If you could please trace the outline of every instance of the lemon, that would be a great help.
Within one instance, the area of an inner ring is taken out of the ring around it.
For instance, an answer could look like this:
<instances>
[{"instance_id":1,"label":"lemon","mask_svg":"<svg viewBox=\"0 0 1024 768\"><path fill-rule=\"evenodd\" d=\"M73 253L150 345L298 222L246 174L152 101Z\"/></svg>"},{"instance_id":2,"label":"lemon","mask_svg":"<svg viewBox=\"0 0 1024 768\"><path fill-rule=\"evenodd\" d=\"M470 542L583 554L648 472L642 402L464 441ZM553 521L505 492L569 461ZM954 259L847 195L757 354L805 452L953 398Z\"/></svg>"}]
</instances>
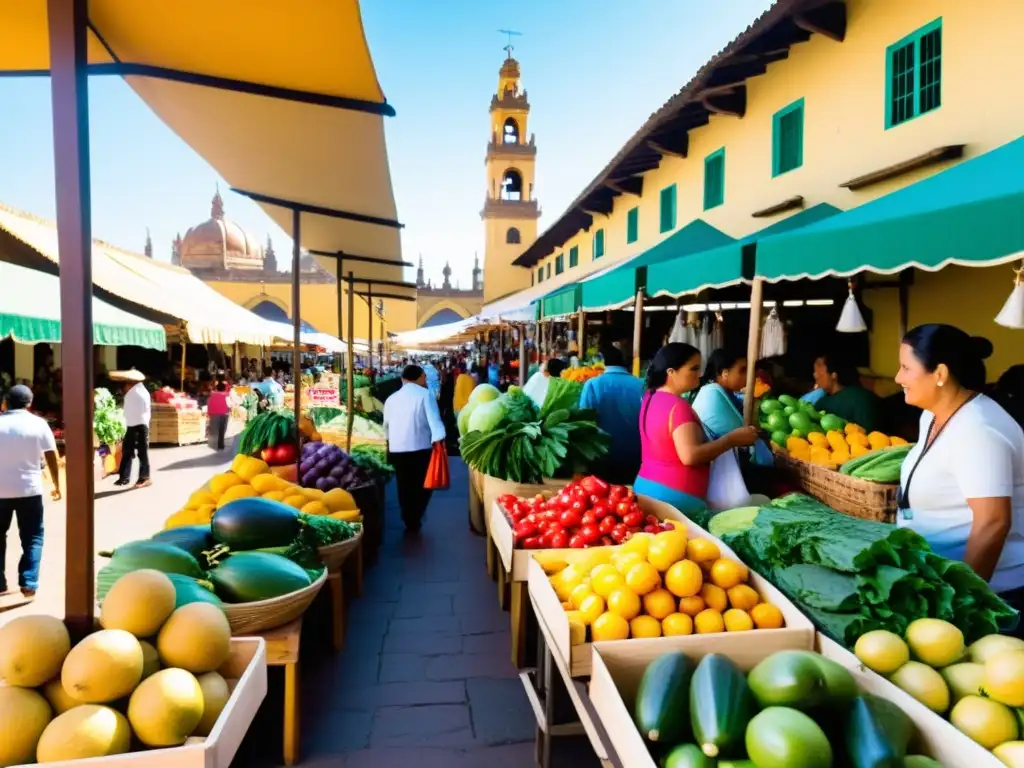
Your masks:
<instances>
[{"instance_id":1,"label":"lemon","mask_svg":"<svg viewBox=\"0 0 1024 768\"><path fill-rule=\"evenodd\" d=\"M1010 709L999 702L977 696L966 696L957 703L950 714L950 720L953 725L972 739L987 749L991 749L1003 743L1017 738L1019 734L1016 718Z\"/></svg>"},{"instance_id":2,"label":"lemon","mask_svg":"<svg viewBox=\"0 0 1024 768\"><path fill-rule=\"evenodd\" d=\"M673 564L665 573L665 586L673 594L678 597L690 597L699 593L703 584L703 575L698 565L691 560L682 560Z\"/></svg>"},{"instance_id":3,"label":"lemon","mask_svg":"<svg viewBox=\"0 0 1024 768\"><path fill-rule=\"evenodd\" d=\"M748 570L746 566L735 561L724 558L719 558L712 564L710 572L711 581L717 586L727 590L747 580L748 576Z\"/></svg>"},{"instance_id":4,"label":"lemon","mask_svg":"<svg viewBox=\"0 0 1024 768\"><path fill-rule=\"evenodd\" d=\"M613 590L607 598L607 611L621 616L628 621L639 615L641 607L641 601L639 596L627 587Z\"/></svg>"},{"instance_id":5,"label":"lemon","mask_svg":"<svg viewBox=\"0 0 1024 768\"><path fill-rule=\"evenodd\" d=\"M754 625L750 616L746 611L735 608L733 608L723 613L723 620L726 631L732 632L754 630Z\"/></svg>"},{"instance_id":6,"label":"lemon","mask_svg":"<svg viewBox=\"0 0 1024 768\"><path fill-rule=\"evenodd\" d=\"M665 636L672 636L689 635L693 633L694 627L694 622L692 618L684 614L678 613L673 613L662 619L662 634Z\"/></svg>"},{"instance_id":7,"label":"lemon","mask_svg":"<svg viewBox=\"0 0 1024 768\"><path fill-rule=\"evenodd\" d=\"M611 566L599 566L599 568L609 568L612 570L599 572L596 568L591 577L591 588L598 595L607 599L610 594L614 591L625 586L625 581L622 575Z\"/></svg>"},{"instance_id":8,"label":"lemon","mask_svg":"<svg viewBox=\"0 0 1024 768\"><path fill-rule=\"evenodd\" d=\"M996 747L992 750L994 755L1006 765L1012 768L1024 768L1024 740L1019 741L1012 741L1006 742Z\"/></svg>"},{"instance_id":9,"label":"lemon","mask_svg":"<svg viewBox=\"0 0 1024 768\"><path fill-rule=\"evenodd\" d=\"M679 561L684 557L686 549L686 536L681 530L662 531L655 535L649 547L647 557L648 561L660 571L665 572L675 563Z\"/></svg>"},{"instance_id":10,"label":"lemon","mask_svg":"<svg viewBox=\"0 0 1024 768\"><path fill-rule=\"evenodd\" d=\"M629 572L634 565L645 562L644 556L638 553L620 552L613 556L612 560L612 564L620 574L624 576Z\"/></svg>"},{"instance_id":11,"label":"lemon","mask_svg":"<svg viewBox=\"0 0 1024 768\"><path fill-rule=\"evenodd\" d=\"M579 584L571 591L569 600L577 610L579 609L584 599L589 596L594 594L593 590L588 582Z\"/></svg>"},{"instance_id":12,"label":"lemon","mask_svg":"<svg viewBox=\"0 0 1024 768\"><path fill-rule=\"evenodd\" d=\"M633 553L640 554L642 557L647 558L649 546L653 538L652 534L646 533L634 533L629 539L622 544L621 549L622 553Z\"/></svg>"},{"instance_id":13,"label":"lemon","mask_svg":"<svg viewBox=\"0 0 1024 768\"><path fill-rule=\"evenodd\" d=\"M627 620L618 614L610 612L605 612L596 619L591 626L592 638L594 642L616 640L628 639L630 626Z\"/></svg>"},{"instance_id":14,"label":"lemon","mask_svg":"<svg viewBox=\"0 0 1024 768\"><path fill-rule=\"evenodd\" d=\"M592 594L582 600L578 610L580 615L586 624L591 624L600 616L605 612L605 601L600 595Z\"/></svg>"},{"instance_id":15,"label":"lemon","mask_svg":"<svg viewBox=\"0 0 1024 768\"><path fill-rule=\"evenodd\" d=\"M923 618L911 622L905 633L905 637L912 653L920 661L933 667L943 667L958 661L963 657L965 649L963 633L951 623L938 619Z\"/></svg>"},{"instance_id":16,"label":"lemon","mask_svg":"<svg viewBox=\"0 0 1024 768\"><path fill-rule=\"evenodd\" d=\"M697 634L703 634L723 632L725 628L723 616L720 612L712 608L708 608L698 614L693 620L695 630Z\"/></svg>"},{"instance_id":17,"label":"lemon","mask_svg":"<svg viewBox=\"0 0 1024 768\"><path fill-rule=\"evenodd\" d=\"M984 665L984 676L982 686L987 696L992 699L1012 707L1024 707L1024 651L1011 651L1000 653L990 658Z\"/></svg>"},{"instance_id":18,"label":"lemon","mask_svg":"<svg viewBox=\"0 0 1024 768\"><path fill-rule=\"evenodd\" d=\"M1004 635L992 634L981 638L973 643L967 650L971 661L982 664L986 663L989 658L1007 650L1024 650L1024 640Z\"/></svg>"},{"instance_id":19,"label":"lemon","mask_svg":"<svg viewBox=\"0 0 1024 768\"><path fill-rule=\"evenodd\" d=\"M750 614L755 626L759 629L777 629L784 627L784 618L782 612L777 606L766 603L759 603L750 610Z\"/></svg>"},{"instance_id":20,"label":"lemon","mask_svg":"<svg viewBox=\"0 0 1024 768\"><path fill-rule=\"evenodd\" d=\"M598 564L589 570L589 577L592 582L596 579L600 578L604 575L618 574L618 571L612 563L603 563L602 564Z\"/></svg>"},{"instance_id":21,"label":"lemon","mask_svg":"<svg viewBox=\"0 0 1024 768\"><path fill-rule=\"evenodd\" d=\"M699 596L686 597L679 599L678 611L692 617L695 616L707 607L703 599Z\"/></svg>"},{"instance_id":22,"label":"lemon","mask_svg":"<svg viewBox=\"0 0 1024 768\"><path fill-rule=\"evenodd\" d=\"M658 620L662 620L676 611L676 606L675 599L672 594L663 588L659 588L643 596L643 601L644 611L652 617Z\"/></svg>"},{"instance_id":23,"label":"lemon","mask_svg":"<svg viewBox=\"0 0 1024 768\"><path fill-rule=\"evenodd\" d=\"M627 586L639 595L645 595L655 590L661 586L661 578L659 573L655 567L645 561L641 561L632 566L625 575L625 582Z\"/></svg>"},{"instance_id":24,"label":"lemon","mask_svg":"<svg viewBox=\"0 0 1024 768\"><path fill-rule=\"evenodd\" d=\"M740 584L727 590L727 596L731 607L738 610L749 611L760 602L760 596L754 589L745 584Z\"/></svg>"},{"instance_id":25,"label":"lemon","mask_svg":"<svg viewBox=\"0 0 1024 768\"><path fill-rule=\"evenodd\" d=\"M728 607L727 595L724 589L714 584L705 583L702 588L700 594L707 608L713 609L719 612L724 612Z\"/></svg>"},{"instance_id":26,"label":"lemon","mask_svg":"<svg viewBox=\"0 0 1024 768\"><path fill-rule=\"evenodd\" d=\"M642 615L634 617L630 622L630 635L634 638L655 638L661 636L662 631L660 621L653 617L648 615Z\"/></svg>"},{"instance_id":27,"label":"lemon","mask_svg":"<svg viewBox=\"0 0 1024 768\"><path fill-rule=\"evenodd\" d=\"M936 670L921 662L909 661L897 670L890 678L892 682L933 711L939 714L943 713L948 709L950 700L950 693L945 681Z\"/></svg>"},{"instance_id":28,"label":"lemon","mask_svg":"<svg viewBox=\"0 0 1024 768\"><path fill-rule=\"evenodd\" d=\"M985 665L969 662L964 662L951 665L941 669L940 673L950 689L952 700L954 704L968 695L981 695L982 685L985 672Z\"/></svg>"},{"instance_id":29,"label":"lemon","mask_svg":"<svg viewBox=\"0 0 1024 768\"><path fill-rule=\"evenodd\" d=\"M686 552L686 557L699 565L705 563L711 563L720 558L720 550L717 544L708 539L702 538L694 538L687 541Z\"/></svg>"},{"instance_id":30,"label":"lemon","mask_svg":"<svg viewBox=\"0 0 1024 768\"><path fill-rule=\"evenodd\" d=\"M855 644L854 652L858 659L869 668L881 675L888 676L904 665L910 658L910 650L906 643L896 634L885 630L873 630L862 635Z\"/></svg>"}]
</instances>

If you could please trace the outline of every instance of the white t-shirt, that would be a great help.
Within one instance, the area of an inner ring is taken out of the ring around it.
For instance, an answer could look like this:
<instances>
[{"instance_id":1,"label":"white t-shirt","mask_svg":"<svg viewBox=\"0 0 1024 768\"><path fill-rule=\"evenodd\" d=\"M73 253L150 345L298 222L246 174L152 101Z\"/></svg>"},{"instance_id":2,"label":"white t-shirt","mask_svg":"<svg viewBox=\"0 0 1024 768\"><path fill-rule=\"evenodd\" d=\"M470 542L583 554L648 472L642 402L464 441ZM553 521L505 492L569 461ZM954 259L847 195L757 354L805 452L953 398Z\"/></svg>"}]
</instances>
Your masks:
<instances>
[{"instance_id":1,"label":"white t-shirt","mask_svg":"<svg viewBox=\"0 0 1024 768\"><path fill-rule=\"evenodd\" d=\"M1010 497L1012 509L1011 528L991 582L992 588L998 593L1024 586L1024 430L994 401L982 394L963 407L949 422L917 467L908 491L910 510L897 512L897 525L911 528L924 536L936 553L949 559L963 560L973 520L973 514L966 499ZM920 441L911 449L902 466L901 485L906 490L907 480L921 453L933 419L933 415L925 410L920 421Z\"/></svg>"},{"instance_id":2,"label":"white t-shirt","mask_svg":"<svg viewBox=\"0 0 1024 768\"><path fill-rule=\"evenodd\" d=\"M149 426L151 419L151 396L143 383L138 383L125 394L123 407L126 426Z\"/></svg>"},{"instance_id":3,"label":"white t-shirt","mask_svg":"<svg viewBox=\"0 0 1024 768\"><path fill-rule=\"evenodd\" d=\"M43 452L57 450L53 434L45 420L23 409L0 414L0 498L8 499L29 497L42 495L43 489L41 466Z\"/></svg>"}]
</instances>

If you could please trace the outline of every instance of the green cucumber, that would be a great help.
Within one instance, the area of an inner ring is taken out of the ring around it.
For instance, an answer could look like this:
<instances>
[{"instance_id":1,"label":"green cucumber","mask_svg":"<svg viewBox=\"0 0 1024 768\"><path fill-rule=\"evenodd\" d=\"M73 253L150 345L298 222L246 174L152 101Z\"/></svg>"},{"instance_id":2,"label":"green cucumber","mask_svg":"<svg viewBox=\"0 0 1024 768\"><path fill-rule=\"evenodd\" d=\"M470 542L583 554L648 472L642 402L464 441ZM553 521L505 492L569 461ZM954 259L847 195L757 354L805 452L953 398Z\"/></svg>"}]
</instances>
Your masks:
<instances>
[{"instance_id":1,"label":"green cucumber","mask_svg":"<svg viewBox=\"0 0 1024 768\"><path fill-rule=\"evenodd\" d=\"M865 694L855 698L847 717L845 740L846 752L852 768L902 768L907 748L913 733L913 727L909 718L898 706L885 699Z\"/></svg>"},{"instance_id":2,"label":"green cucumber","mask_svg":"<svg viewBox=\"0 0 1024 768\"><path fill-rule=\"evenodd\" d=\"M687 744L674 747L662 764L666 768L716 768L717 761L705 755L700 748L692 744Z\"/></svg>"},{"instance_id":3,"label":"green cucumber","mask_svg":"<svg viewBox=\"0 0 1024 768\"><path fill-rule=\"evenodd\" d=\"M748 756L758 768L831 768L833 761L832 748L823 730L807 715L797 710L784 707L768 707L751 719L745 733L745 744Z\"/></svg>"},{"instance_id":4,"label":"green cucumber","mask_svg":"<svg viewBox=\"0 0 1024 768\"><path fill-rule=\"evenodd\" d=\"M745 731L756 710L756 704L745 677L738 667L727 656L712 653L702 659L694 672L690 687L690 703L691 723L696 742L707 757L732 756L742 752Z\"/></svg>"},{"instance_id":5,"label":"green cucumber","mask_svg":"<svg viewBox=\"0 0 1024 768\"><path fill-rule=\"evenodd\" d=\"M666 653L656 659L647 666L639 685L634 714L636 724L641 734L651 742L677 744L689 736L689 688L695 665L684 653Z\"/></svg>"},{"instance_id":6,"label":"green cucumber","mask_svg":"<svg viewBox=\"0 0 1024 768\"><path fill-rule=\"evenodd\" d=\"M227 603L239 603L254 602L273 598L294 592L309 586L312 582L310 576L302 567L288 559L275 554L260 552L241 552L230 556L210 572L209 577L218 596Z\"/></svg>"}]
</instances>

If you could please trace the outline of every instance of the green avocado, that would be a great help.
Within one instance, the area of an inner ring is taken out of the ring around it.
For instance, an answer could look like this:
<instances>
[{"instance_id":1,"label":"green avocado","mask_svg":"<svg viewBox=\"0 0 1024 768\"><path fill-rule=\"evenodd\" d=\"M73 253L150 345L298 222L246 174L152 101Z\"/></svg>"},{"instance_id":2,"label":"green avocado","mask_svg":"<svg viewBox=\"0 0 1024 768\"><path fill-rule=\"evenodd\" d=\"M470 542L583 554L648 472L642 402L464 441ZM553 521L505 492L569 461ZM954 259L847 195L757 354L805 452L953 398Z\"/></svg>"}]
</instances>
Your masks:
<instances>
[{"instance_id":1,"label":"green avocado","mask_svg":"<svg viewBox=\"0 0 1024 768\"><path fill-rule=\"evenodd\" d=\"M779 402L780 402L785 406L795 406L799 403L796 399L789 395L783 394L778 397Z\"/></svg>"},{"instance_id":2,"label":"green avocado","mask_svg":"<svg viewBox=\"0 0 1024 768\"><path fill-rule=\"evenodd\" d=\"M788 424L788 419L784 413L778 411L774 411L767 417L767 423L770 431L774 432L775 431L785 429Z\"/></svg>"},{"instance_id":3,"label":"green avocado","mask_svg":"<svg viewBox=\"0 0 1024 768\"><path fill-rule=\"evenodd\" d=\"M801 411L793 414L788 418L789 425L802 437L806 438L812 429L812 422L807 413Z\"/></svg>"},{"instance_id":4,"label":"green avocado","mask_svg":"<svg viewBox=\"0 0 1024 768\"><path fill-rule=\"evenodd\" d=\"M748 675L748 683L760 707L784 706L807 711L819 706L850 702L857 694L857 686L848 670L835 662L808 651L781 651L770 656L758 664Z\"/></svg>"},{"instance_id":5,"label":"green avocado","mask_svg":"<svg viewBox=\"0 0 1024 768\"><path fill-rule=\"evenodd\" d=\"M769 707L758 714L751 720L745 734L745 743L748 756L758 768L831 768L833 761L832 748L823 730L807 715L795 709L783 707Z\"/></svg>"},{"instance_id":6,"label":"green avocado","mask_svg":"<svg viewBox=\"0 0 1024 768\"><path fill-rule=\"evenodd\" d=\"M773 399L766 399L761 401L760 406L761 412L767 415L783 409L783 405L779 400Z\"/></svg>"},{"instance_id":7,"label":"green avocado","mask_svg":"<svg viewBox=\"0 0 1024 768\"><path fill-rule=\"evenodd\" d=\"M823 413L821 416L820 423L822 427L826 432L831 431L844 431L847 422L843 419L833 414Z\"/></svg>"}]
</instances>

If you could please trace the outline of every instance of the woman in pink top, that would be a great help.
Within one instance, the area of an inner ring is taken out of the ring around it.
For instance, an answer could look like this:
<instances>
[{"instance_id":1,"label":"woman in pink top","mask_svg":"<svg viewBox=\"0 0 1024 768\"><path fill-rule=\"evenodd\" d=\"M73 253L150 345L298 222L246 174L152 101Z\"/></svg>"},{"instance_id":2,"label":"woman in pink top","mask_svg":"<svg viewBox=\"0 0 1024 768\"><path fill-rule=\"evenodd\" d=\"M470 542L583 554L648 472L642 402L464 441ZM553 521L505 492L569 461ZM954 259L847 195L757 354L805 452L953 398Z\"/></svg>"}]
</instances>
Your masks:
<instances>
[{"instance_id":1,"label":"woman in pink top","mask_svg":"<svg viewBox=\"0 0 1024 768\"><path fill-rule=\"evenodd\" d=\"M646 381L647 392L641 407L639 428L641 437L642 463L634 487L636 493L653 497L672 505L684 513L705 510L711 461L732 448L752 445L757 438L754 427L741 427L716 440L706 442L704 429L692 407L681 395L700 386L701 356L697 349L685 343L669 343L657 352L648 370Z\"/></svg>"},{"instance_id":2,"label":"woman in pink top","mask_svg":"<svg viewBox=\"0 0 1024 768\"><path fill-rule=\"evenodd\" d=\"M210 446L219 451L224 450L226 431L230 417L231 404L225 381L219 381L216 386L216 390L210 394L207 403L207 414L209 419L210 441Z\"/></svg>"}]
</instances>

